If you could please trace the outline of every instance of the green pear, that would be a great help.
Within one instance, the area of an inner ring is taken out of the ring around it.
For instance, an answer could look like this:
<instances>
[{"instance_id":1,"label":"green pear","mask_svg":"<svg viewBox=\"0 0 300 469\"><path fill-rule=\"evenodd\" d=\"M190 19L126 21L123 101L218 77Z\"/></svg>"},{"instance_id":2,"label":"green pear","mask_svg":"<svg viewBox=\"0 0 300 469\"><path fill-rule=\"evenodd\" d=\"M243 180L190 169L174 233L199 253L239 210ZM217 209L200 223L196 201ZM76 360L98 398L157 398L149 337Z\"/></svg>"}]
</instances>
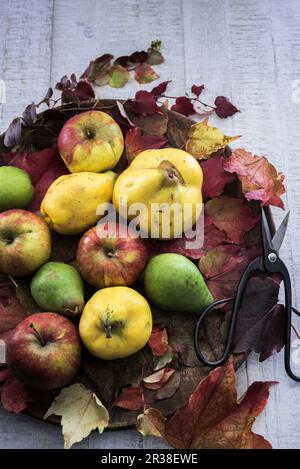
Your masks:
<instances>
[{"instance_id":1,"label":"green pear","mask_svg":"<svg viewBox=\"0 0 300 469\"><path fill-rule=\"evenodd\" d=\"M188 259L182 255L171 253L156 255L152 258L146 268L144 276L144 285L146 293L150 301L159 308L169 311L200 313L202 309L210 304L213 300L212 296L206 285L202 275L196 266Z\"/></svg>"},{"instance_id":2,"label":"green pear","mask_svg":"<svg viewBox=\"0 0 300 469\"><path fill-rule=\"evenodd\" d=\"M77 316L81 314L84 306L84 287L83 282L79 274L75 268L67 264L59 262L48 262L39 269L34 276L31 283L31 294L38 305L45 311L60 313L67 316Z\"/></svg>"},{"instance_id":3,"label":"green pear","mask_svg":"<svg viewBox=\"0 0 300 469\"><path fill-rule=\"evenodd\" d=\"M0 212L2 212L11 209L25 209L30 203L34 194L34 189L29 175L24 170L11 166L2 166L0 169Z\"/></svg>"}]
</instances>

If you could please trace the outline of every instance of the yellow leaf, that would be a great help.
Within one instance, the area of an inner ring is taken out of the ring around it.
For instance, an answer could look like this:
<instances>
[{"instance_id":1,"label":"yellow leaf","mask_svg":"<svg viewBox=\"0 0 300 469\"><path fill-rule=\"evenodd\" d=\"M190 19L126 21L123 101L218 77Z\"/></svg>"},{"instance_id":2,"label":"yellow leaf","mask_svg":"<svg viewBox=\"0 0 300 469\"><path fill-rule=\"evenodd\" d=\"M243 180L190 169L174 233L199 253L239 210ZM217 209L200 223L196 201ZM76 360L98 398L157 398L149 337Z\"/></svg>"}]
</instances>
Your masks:
<instances>
[{"instance_id":1,"label":"yellow leaf","mask_svg":"<svg viewBox=\"0 0 300 469\"><path fill-rule=\"evenodd\" d=\"M195 124L190 127L188 135L188 139L186 143L186 151L193 155L197 159L201 160L205 159L209 159L212 153L225 148L229 143L239 138L241 136L234 136L232 137L224 135L218 128L209 126L207 118L199 123Z\"/></svg>"},{"instance_id":2,"label":"yellow leaf","mask_svg":"<svg viewBox=\"0 0 300 469\"><path fill-rule=\"evenodd\" d=\"M90 434L91 430L98 429L100 434L108 424L109 420L109 416L108 412L96 395L90 390L81 384L74 384L63 389L55 399L43 418L45 419L53 414L61 416L62 431L64 438L64 445L65 449L69 449L75 443L79 442Z\"/></svg>"},{"instance_id":3,"label":"yellow leaf","mask_svg":"<svg viewBox=\"0 0 300 469\"><path fill-rule=\"evenodd\" d=\"M140 414L137 418L137 422L136 427L139 432L144 436L154 436L162 438L164 437L165 429L165 423L166 419L158 409L150 408L145 410L144 414Z\"/></svg>"}]
</instances>

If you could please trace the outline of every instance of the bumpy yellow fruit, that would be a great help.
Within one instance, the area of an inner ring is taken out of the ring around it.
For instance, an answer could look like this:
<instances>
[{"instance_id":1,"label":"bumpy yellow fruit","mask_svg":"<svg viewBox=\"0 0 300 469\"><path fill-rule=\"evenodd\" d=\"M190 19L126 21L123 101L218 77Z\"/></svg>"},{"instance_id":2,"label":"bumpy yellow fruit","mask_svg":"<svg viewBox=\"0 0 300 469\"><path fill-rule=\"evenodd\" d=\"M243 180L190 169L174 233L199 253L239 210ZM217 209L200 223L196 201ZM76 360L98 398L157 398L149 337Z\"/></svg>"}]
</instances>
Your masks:
<instances>
[{"instance_id":1,"label":"bumpy yellow fruit","mask_svg":"<svg viewBox=\"0 0 300 469\"><path fill-rule=\"evenodd\" d=\"M127 287L119 286L101 289L95 293L85 306L80 320L79 329L80 336L85 346L92 354L101 359L108 360L128 357L138 351L148 342L152 329L152 317L149 305L144 297L134 290Z\"/></svg>"},{"instance_id":2,"label":"bumpy yellow fruit","mask_svg":"<svg viewBox=\"0 0 300 469\"><path fill-rule=\"evenodd\" d=\"M134 159L129 167L118 178L114 188L113 197L113 202L116 208L122 215L127 214L128 218L132 220L139 214L139 228L153 238L171 239L190 229L199 217L202 207L202 195L201 191L203 176L201 167L194 157L181 149L166 148L147 150L141 153ZM148 209L138 211L137 203L142 203Z\"/></svg>"},{"instance_id":3,"label":"bumpy yellow fruit","mask_svg":"<svg viewBox=\"0 0 300 469\"><path fill-rule=\"evenodd\" d=\"M44 217L45 221L49 224L50 228L61 234L78 234L83 232L95 224L102 217L96 213L99 204L105 204L111 201L113 189L116 178L115 173L109 171L105 173L91 173L89 172L75 173L62 176L55 180L49 188L41 204L41 212Z\"/></svg>"}]
</instances>

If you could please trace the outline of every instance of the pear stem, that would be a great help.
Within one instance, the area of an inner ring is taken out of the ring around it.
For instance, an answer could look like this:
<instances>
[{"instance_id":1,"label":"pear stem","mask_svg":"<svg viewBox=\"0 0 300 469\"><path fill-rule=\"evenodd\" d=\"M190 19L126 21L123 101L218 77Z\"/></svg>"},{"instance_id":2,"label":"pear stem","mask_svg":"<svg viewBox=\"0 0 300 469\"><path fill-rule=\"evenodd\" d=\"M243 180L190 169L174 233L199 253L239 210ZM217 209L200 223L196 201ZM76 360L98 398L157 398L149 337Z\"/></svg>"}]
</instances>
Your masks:
<instances>
[{"instance_id":1,"label":"pear stem","mask_svg":"<svg viewBox=\"0 0 300 469\"><path fill-rule=\"evenodd\" d=\"M40 342L40 343L43 348L46 344L45 340L43 338L39 332L36 328L33 323L30 323L29 326L35 333Z\"/></svg>"}]
</instances>

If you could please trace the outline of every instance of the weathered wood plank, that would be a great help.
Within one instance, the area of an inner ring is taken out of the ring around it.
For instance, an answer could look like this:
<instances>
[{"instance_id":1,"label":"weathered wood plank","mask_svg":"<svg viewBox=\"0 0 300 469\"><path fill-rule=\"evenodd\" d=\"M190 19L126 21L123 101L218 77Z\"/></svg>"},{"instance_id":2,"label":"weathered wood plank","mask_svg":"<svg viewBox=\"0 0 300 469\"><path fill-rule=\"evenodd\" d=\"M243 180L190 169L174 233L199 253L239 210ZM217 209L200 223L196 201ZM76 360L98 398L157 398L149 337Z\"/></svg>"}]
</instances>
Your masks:
<instances>
[{"instance_id":1,"label":"weathered wood plank","mask_svg":"<svg viewBox=\"0 0 300 469\"><path fill-rule=\"evenodd\" d=\"M2 51L0 65L2 62L1 78L6 82L6 104L0 107L0 131L4 130L13 117L20 114L26 105L33 100L38 100L43 97L49 85L50 77L52 26L53 2L49 0L31 0L30 5L24 0L10 0L1 10L1 36L0 43Z\"/></svg>"}]
</instances>

